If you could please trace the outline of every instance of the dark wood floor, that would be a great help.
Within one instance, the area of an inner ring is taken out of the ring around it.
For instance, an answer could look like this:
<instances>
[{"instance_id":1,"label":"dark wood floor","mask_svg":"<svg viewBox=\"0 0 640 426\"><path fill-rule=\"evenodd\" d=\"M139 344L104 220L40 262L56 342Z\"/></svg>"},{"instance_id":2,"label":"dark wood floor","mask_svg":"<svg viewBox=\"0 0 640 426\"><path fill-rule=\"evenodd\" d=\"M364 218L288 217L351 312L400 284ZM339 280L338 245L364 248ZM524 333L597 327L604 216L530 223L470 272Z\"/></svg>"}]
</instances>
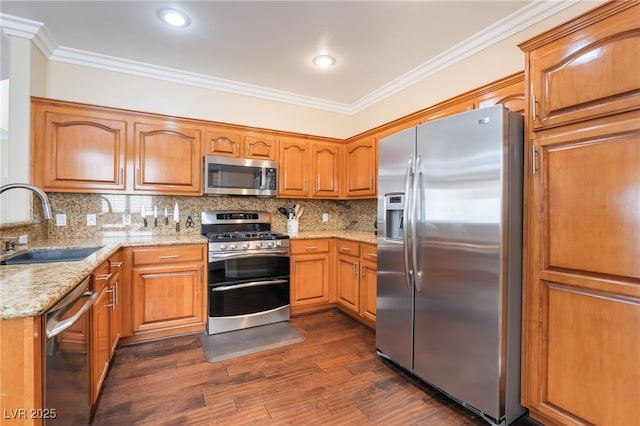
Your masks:
<instances>
[{"instance_id":1,"label":"dark wood floor","mask_svg":"<svg viewBox=\"0 0 640 426\"><path fill-rule=\"evenodd\" d=\"M304 342L226 361L207 363L197 335L169 339L119 348L103 390L94 421L94 425L285 425L487 425L480 418L460 407L442 395L379 358L374 351L374 332L337 311L333 310L294 318L290 322L307 338ZM516 423L521 426L535 424L525 419Z\"/></svg>"}]
</instances>

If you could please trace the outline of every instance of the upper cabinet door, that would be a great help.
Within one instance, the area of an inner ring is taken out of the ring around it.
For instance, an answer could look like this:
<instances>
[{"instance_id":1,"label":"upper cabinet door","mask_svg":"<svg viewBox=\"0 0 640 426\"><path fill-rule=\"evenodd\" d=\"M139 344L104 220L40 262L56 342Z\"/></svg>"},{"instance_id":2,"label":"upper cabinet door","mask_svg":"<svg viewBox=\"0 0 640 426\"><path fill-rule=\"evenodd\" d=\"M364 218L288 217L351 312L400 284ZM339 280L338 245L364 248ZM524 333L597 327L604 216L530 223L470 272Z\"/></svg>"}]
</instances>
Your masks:
<instances>
[{"instance_id":1,"label":"upper cabinet door","mask_svg":"<svg viewBox=\"0 0 640 426\"><path fill-rule=\"evenodd\" d=\"M197 195L202 194L202 165L201 142L201 128L176 120L148 120L144 122L136 122L134 126L136 161L134 189L138 191L144 191L167 194L184 194Z\"/></svg>"},{"instance_id":2,"label":"upper cabinet door","mask_svg":"<svg viewBox=\"0 0 640 426\"><path fill-rule=\"evenodd\" d=\"M312 197L323 198L328 198L339 197L340 193L339 180L340 148L337 144L328 144L314 143L312 147L312 174L313 178L312 193Z\"/></svg>"},{"instance_id":3,"label":"upper cabinet door","mask_svg":"<svg viewBox=\"0 0 640 426\"><path fill-rule=\"evenodd\" d=\"M240 132L235 132L231 130L211 127L207 127L204 132L205 134L205 151L207 155L234 157L241 157L241 141L242 137Z\"/></svg>"},{"instance_id":4,"label":"upper cabinet door","mask_svg":"<svg viewBox=\"0 0 640 426\"><path fill-rule=\"evenodd\" d=\"M33 101L32 110L33 130L32 134L33 178L34 184L46 191L76 192L119 192L125 190L125 165L127 133L128 123L126 117L78 106L59 106L46 102Z\"/></svg>"},{"instance_id":5,"label":"upper cabinet door","mask_svg":"<svg viewBox=\"0 0 640 426\"><path fill-rule=\"evenodd\" d=\"M640 5L636 5L611 17L592 24L545 45L538 46L525 43L520 47L529 52L531 118L533 129L541 129L630 110L640 105L640 34L638 28Z\"/></svg>"},{"instance_id":6,"label":"upper cabinet door","mask_svg":"<svg viewBox=\"0 0 640 426\"><path fill-rule=\"evenodd\" d=\"M279 187L279 197L307 197L309 193L309 167L308 169L310 150L308 141L291 139L282 139L280 142L280 148Z\"/></svg>"},{"instance_id":7,"label":"upper cabinet door","mask_svg":"<svg viewBox=\"0 0 640 426\"><path fill-rule=\"evenodd\" d=\"M258 159L274 161L278 159L278 146L275 138L276 137L256 134L248 134L244 136L243 158Z\"/></svg>"},{"instance_id":8,"label":"upper cabinet door","mask_svg":"<svg viewBox=\"0 0 640 426\"><path fill-rule=\"evenodd\" d=\"M377 159L376 140L374 136L370 136L361 140L353 141L346 145L345 150L345 171L346 175L345 180L345 196L351 198L363 197L368 198L375 197L376 193L377 169Z\"/></svg>"}]
</instances>

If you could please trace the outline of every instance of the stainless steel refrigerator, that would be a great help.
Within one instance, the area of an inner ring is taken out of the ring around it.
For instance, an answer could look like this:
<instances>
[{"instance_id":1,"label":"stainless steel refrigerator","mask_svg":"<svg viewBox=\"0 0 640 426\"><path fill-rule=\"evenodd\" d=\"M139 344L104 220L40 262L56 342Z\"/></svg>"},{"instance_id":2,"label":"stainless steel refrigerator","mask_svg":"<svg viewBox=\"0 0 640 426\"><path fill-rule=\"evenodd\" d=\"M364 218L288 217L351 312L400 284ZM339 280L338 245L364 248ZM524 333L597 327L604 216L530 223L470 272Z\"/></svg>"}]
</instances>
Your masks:
<instances>
[{"instance_id":1,"label":"stainless steel refrigerator","mask_svg":"<svg viewBox=\"0 0 640 426\"><path fill-rule=\"evenodd\" d=\"M376 344L379 355L389 359L482 416L491 423L512 422L526 412L520 405L520 347L521 301L523 132L523 118L500 105L463 113L426 123L382 139L379 143L378 203L377 212L378 246L378 272Z\"/></svg>"}]
</instances>

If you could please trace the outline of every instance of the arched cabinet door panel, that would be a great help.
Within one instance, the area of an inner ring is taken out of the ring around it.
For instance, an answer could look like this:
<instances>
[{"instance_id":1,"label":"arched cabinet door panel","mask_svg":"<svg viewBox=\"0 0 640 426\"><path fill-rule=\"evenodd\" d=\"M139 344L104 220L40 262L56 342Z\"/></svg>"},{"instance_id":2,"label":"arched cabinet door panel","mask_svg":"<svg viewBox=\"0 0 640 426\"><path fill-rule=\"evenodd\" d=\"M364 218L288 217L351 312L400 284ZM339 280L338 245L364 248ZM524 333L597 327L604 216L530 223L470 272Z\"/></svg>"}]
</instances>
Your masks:
<instances>
[{"instance_id":1,"label":"arched cabinet door panel","mask_svg":"<svg viewBox=\"0 0 640 426\"><path fill-rule=\"evenodd\" d=\"M143 191L193 195L202 193L202 185L201 131L199 127L177 121L153 120L134 123L135 147L136 156L134 190Z\"/></svg>"},{"instance_id":2,"label":"arched cabinet door panel","mask_svg":"<svg viewBox=\"0 0 640 426\"><path fill-rule=\"evenodd\" d=\"M299 140L291 138L283 138L280 142L279 190L279 197L307 197L309 193L309 188L310 168L308 167L310 159L310 150L309 143L305 140Z\"/></svg>"},{"instance_id":3,"label":"arched cabinet door panel","mask_svg":"<svg viewBox=\"0 0 640 426\"><path fill-rule=\"evenodd\" d=\"M616 14L614 18L597 21L567 36L542 45L529 47L528 60L531 93L529 101L533 128L538 130L631 110L640 106L640 78L637 71L640 67L640 33L639 23L640 6L636 5Z\"/></svg>"},{"instance_id":4,"label":"arched cabinet door panel","mask_svg":"<svg viewBox=\"0 0 640 426\"><path fill-rule=\"evenodd\" d=\"M59 105L53 102L35 101L32 104L33 139L32 148L34 184L46 191L72 192L76 191L91 192L107 191L112 192L124 191L126 186L126 164L128 119L115 113L70 105Z\"/></svg>"},{"instance_id":5,"label":"arched cabinet door panel","mask_svg":"<svg viewBox=\"0 0 640 426\"><path fill-rule=\"evenodd\" d=\"M375 136L368 136L368 137L348 143L345 147L345 158L344 189L346 197L351 198L370 198L375 197L376 193L377 177L377 142Z\"/></svg>"}]
</instances>

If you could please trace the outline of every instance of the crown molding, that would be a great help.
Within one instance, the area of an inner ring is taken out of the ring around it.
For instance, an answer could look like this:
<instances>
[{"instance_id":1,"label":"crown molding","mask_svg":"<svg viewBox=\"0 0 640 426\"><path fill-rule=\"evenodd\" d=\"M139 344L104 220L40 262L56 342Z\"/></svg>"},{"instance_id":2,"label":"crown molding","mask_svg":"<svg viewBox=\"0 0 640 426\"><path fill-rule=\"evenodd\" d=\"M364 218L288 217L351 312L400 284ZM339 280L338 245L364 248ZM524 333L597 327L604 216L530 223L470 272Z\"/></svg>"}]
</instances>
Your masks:
<instances>
[{"instance_id":1,"label":"crown molding","mask_svg":"<svg viewBox=\"0 0 640 426\"><path fill-rule=\"evenodd\" d=\"M368 94L351 105L351 114L357 113L411 86L440 71L514 35L575 4L580 0L560 1L552 1L536 0L514 13L506 17L480 32L466 39L444 52L375 90Z\"/></svg>"},{"instance_id":2,"label":"crown molding","mask_svg":"<svg viewBox=\"0 0 640 426\"><path fill-rule=\"evenodd\" d=\"M0 13L0 27L5 34L24 38L31 39L41 52L49 59L58 45L53 37L43 23L9 15Z\"/></svg>"},{"instance_id":3,"label":"crown molding","mask_svg":"<svg viewBox=\"0 0 640 426\"><path fill-rule=\"evenodd\" d=\"M58 47L48 59L56 61L91 67L104 70L122 73L199 87L272 101L281 102L346 114L350 114L351 110L350 105L330 101L245 83L223 79L206 75L119 58L65 47Z\"/></svg>"},{"instance_id":4,"label":"crown molding","mask_svg":"<svg viewBox=\"0 0 640 426\"><path fill-rule=\"evenodd\" d=\"M423 80L428 77L489 47L575 4L581 0L557 1L536 0L528 5L417 67L376 89L352 104L340 103L273 89L155 65L59 46L43 23L29 20L0 13L0 28L7 34L31 39L49 60L62 62L193 86L245 96L286 103L348 115L353 115Z\"/></svg>"}]
</instances>

